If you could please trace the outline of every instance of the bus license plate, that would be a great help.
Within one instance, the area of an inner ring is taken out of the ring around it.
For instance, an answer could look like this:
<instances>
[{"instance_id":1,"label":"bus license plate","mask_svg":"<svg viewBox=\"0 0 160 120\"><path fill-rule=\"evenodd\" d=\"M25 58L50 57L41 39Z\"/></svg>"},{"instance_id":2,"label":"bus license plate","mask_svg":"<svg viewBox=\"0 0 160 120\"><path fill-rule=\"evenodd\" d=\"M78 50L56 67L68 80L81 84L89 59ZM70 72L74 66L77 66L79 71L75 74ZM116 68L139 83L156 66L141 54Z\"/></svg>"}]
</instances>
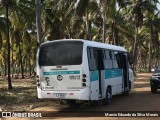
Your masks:
<instances>
[{"instance_id":1,"label":"bus license plate","mask_svg":"<svg viewBox=\"0 0 160 120\"><path fill-rule=\"evenodd\" d=\"M55 93L55 97L58 98L66 98L66 93Z\"/></svg>"}]
</instances>

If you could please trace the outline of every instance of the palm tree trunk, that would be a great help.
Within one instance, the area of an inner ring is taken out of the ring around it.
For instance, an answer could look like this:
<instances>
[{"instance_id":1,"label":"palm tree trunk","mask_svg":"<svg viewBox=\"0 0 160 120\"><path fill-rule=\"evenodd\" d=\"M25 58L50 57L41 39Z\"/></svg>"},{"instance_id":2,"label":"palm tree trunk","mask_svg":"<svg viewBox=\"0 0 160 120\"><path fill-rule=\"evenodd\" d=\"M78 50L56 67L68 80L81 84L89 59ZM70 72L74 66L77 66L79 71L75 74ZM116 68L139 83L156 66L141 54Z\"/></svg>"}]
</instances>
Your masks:
<instances>
[{"instance_id":1,"label":"palm tree trunk","mask_svg":"<svg viewBox=\"0 0 160 120\"><path fill-rule=\"evenodd\" d=\"M140 65L139 67L140 69L140 73L142 70L142 56L141 51L139 51L140 57L140 63L139 61Z\"/></svg>"},{"instance_id":2,"label":"palm tree trunk","mask_svg":"<svg viewBox=\"0 0 160 120\"><path fill-rule=\"evenodd\" d=\"M150 24L150 37L149 50L149 54L148 63L149 61L148 66L148 72L152 71L151 70L151 61L152 47L152 41L153 31L152 22L151 18L149 18Z\"/></svg>"},{"instance_id":3,"label":"palm tree trunk","mask_svg":"<svg viewBox=\"0 0 160 120\"><path fill-rule=\"evenodd\" d=\"M114 31L115 39L115 45L119 46L120 42L119 44L119 32L117 28L115 26L115 33Z\"/></svg>"},{"instance_id":4,"label":"palm tree trunk","mask_svg":"<svg viewBox=\"0 0 160 120\"><path fill-rule=\"evenodd\" d=\"M11 78L10 74L11 76L10 71L11 73L10 68L10 40L9 27L9 21L8 12L9 6L7 3L5 7L6 9L6 16L7 30L7 39L8 53L8 61L7 59L8 65L8 89L12 89L13 87L12 86Z\"/></svg>"},{"instance_id":5,"label":"palm tree trunk","mask_svg":"<svg viewBox=\"0 0 160 120\"><path fill-rule=\"evenodd\" d=\"M115 44L115 40L114 27L114 23L112 23L112 28L111 26L112 34L112 40L113 38L112 42L113 46Z\"/></svg>"},{"instance_id":6,"label":"palm tree trunk","mask_svg":"<svg viewBox=\"0 0 160 120\"><path fill-rule=\"evenodd\" d=\"M158 38L159 40L158 35L158 31L155 32L156 36L156 67L159 63L158 64L159 57L159 53L158 55L159 51L159 43Z\"/></svg>"},{"instance_id":7,"label":"palm tree trunk","mask_svg":"<svg viewBox=\"0 0 160 120\"><path fill-rule=\"evenodd\" d=\"M42 33L41 22L41 16L40 11L41 7L40 4L40 0L35 0L36 10L36 19L37 33L37 42L40 46L42 42L42 34L41 31Z\"/></svg>"},{"instance_id":8,"label":"palm tree trunk","mask_svg":"<svg viewBox=\"0 0 160 120\"><path fill-rule=\"evenodd\" d=\"M20 78L24 79L24 71L22 58L22 54L20 45L20 41L19 44L19 55L20 57L19 56L20 60L21 73L22 77Z\"/></svg>"},{"instance_id":9,"label":"palm tree trunk","mask_svg":"<svg viewBox=\"0 0 160 120\"><path fill-rule=\"evenodd\" d=\"M138 43L137 45L138 37L138 26L137 28L135 24L135 38L133 52L133 71L135 71L135 66L137 55L137 47Z\"/></svg>"},{"instance_id":10,"label":"palm tree trunk","mask_svg":"<svg viewBox=\"0 0 160 120\"><path fill-rule=\"evenodd\" d=\"M6 54L6 50L5 48L4 55L4 76L8 75L7 74L7 65Z\"/></svg>"},{"instance_id":11,"label":"palm tree trunk","mask_svg":"<svg viewBox=\"0 0 160 120\"><path fill-rule=\"evenodd\" d=\"M30 54L28 59L29 61L29 75L31 76L32 75L31 64L31 57Z\"/></svg>"},{"instance_id":12,"label":"palm tree trunk","mask_svg":"<svg viewBox=\"0 0 160 120\"><path fill-rule=\"evenodd\" d=\"M115 25L117 23L113 22L112 25L112 29L113 43L115 45L119 45L118 31L118 30Z\"/></svg>"},{"instance_id":13,"label":"palm tree trunk","mask_svg":"<svg viewBox=\"0 0 160 120\"><path fill-rule=\"evenodd\" d=\"M103 16L103 28L102 39L102 43L105 43L105 38L106 40L105 34L106 30L105 26L106 18L106 14L104 9L106 8L104 6L103 8L103 14L102 12Z\"/></svg>"},{"instance_id":14,"label":"palm tree trunk","mask_svg":"<svg viewBox=\"0 0 160 120\"><path fill-rule=\"evenodd\" d=\"M88 14L88 8L86 8L86 29L87 33L86 38L87 40L91 40L91 21L89 21Z\"/></svg>"},{"instance_id":15,"label":"palm tree trunk","mask_svg":"<svg viewBox=\"0 0 160 120\"><path fill-rule=\"evenodd\" d=\"M13 46L12 47L11 51L12 50L11 54L12 52L11 56L12 60L11 59L12 67L12 79L14 76L14 67L13 54ZM12 42L12 46L13 44Z\"/></svg>"}]
</instances>

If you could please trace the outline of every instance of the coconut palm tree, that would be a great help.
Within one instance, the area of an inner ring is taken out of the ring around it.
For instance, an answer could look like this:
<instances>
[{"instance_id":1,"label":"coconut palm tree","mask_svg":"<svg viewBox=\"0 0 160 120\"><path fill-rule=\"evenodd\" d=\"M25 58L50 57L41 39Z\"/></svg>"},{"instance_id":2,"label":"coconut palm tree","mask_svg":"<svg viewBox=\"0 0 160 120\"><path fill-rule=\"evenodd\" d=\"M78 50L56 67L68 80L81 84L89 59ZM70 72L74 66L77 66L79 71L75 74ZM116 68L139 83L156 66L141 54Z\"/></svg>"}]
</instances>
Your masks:
<instances>
[{"instance_id":1,"label":"coconut palm tree","mask_svg":"<svg viewBox=\"0 0 160 120\"><path fill-rule=\"evenodd\" d=\"M30 22L33 20L31 16L33 16L33 14L34 10L32 9L30 5L33 5L33 1L29 1L29 0L24 3L24 1L21 0L17 1L13 1L12 5L10 6L10 10L11 12L9 13L9 17L12 24L11 26L13 31L12 30L13 36L14 36L12 40L16 42L12 42L14 43L18 46L19 56L19 64L21 67L22 80L24 77L24 73L23 62L22 58L23 58L22 52L23 48L23 35L26 31L30 29L30 25L31 26L33 22Z\"/></svg>"},{"instance_id":2,"label":"coconut palm tree","mask_svg":"<svg viewBox=\"0 0 160 120\"><path fill-rule=\"evenodd\" d=\"M152 47L153 35L153 26L154 28L153 23L154 17L157 10L157 5L158 1L156 0L152 0L154 1L149 0L148 3L147 10L145 15L146 17L147 22L148 20L149 26L150 32L149 30L150 36L149 51L149 55L148 60L149 64L148 62L148 69L149 73L151 69L151 64L152 58L151 60L152 56L151 58L152 51Z\"/></svg>"},{"instance_id":3,"label":"coconut palm tree","mask_svg":"<svg viewBox=\"0 0 160 120\"><path fill-rule=\"evenodd\" d=\"M135 37L133 49L133 55L132 53L133 59L133 61L134 65L137 57L137 51L139 36L139 30L143 24L144 14L146 10L147 12L148 5L150 5L150 2L147 0L133 0L135 1L130 1L132 2L128 3L127 9L128 7L127 16L131 21L134 25L135 29Z\"/></svg>"}]
</instances>

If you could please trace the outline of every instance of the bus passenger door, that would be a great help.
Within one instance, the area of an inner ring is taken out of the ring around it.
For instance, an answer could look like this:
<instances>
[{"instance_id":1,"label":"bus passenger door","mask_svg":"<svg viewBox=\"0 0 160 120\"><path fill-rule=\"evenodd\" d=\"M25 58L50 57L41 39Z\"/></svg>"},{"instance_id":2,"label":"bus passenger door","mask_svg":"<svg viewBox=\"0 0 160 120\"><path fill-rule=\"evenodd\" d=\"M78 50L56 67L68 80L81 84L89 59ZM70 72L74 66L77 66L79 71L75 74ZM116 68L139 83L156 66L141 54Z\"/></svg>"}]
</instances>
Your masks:
<instances>
[{"instance_id":1,"label":"bus passenger door","mask_svg":"<svg viewBox=\"0 0 160 120\"><path fill-rule=\"evenodd\" d=\"M105 90L103 89L105 89L104 84L105 86L104 75L104 69L103 56L103 50L97 49L96 52L97 50L97 55L96 59L98 72L99 78L98 82L99 80L99 98L102 98L104 95L103 94Z\"/></svg>"},{"instance_id":2,"label":"bus passenger door","mask_svg":"<svg viewBox=\"0 0 160 120\"><path fill-rule=\"evenodd\" d=\"M120 53L120 60L121 66L123 70L123 89L124 91L128 91L129 89L129 75L128 62L128 58L126 54L127 53Z\"/></svg>"},{"instance_id":3,"label":"bus passenger door","mask_svg":"<svg viewBox=\"0 0 160 120\"><path fill-rule=\"evenodd\" d=\"M88 59L89 63L90 77L90 88L91 92L90 97L91 100L100 100L98 99L102 98L104 91L103 93L104 86L103 88L104 84L104 76L103 63L103 59L102 61L103 55L102 50L101 50L94 48L88 48Z\"/></svg>"},{"instance_id":4,"label":"bus passenger door","mask_svg":"<svg viewBox=\"0 0 160 120\"><path fill-rule=\"evenodd\" d=\"M89 67L90 81L90 100L98 100L99 98L99 74L97 66L97 56L96 58L97 54L95 53L97 53L95 49L90 47L89 47L87 51L88 55L88 63Z\"/></svg>"}]
</instances>

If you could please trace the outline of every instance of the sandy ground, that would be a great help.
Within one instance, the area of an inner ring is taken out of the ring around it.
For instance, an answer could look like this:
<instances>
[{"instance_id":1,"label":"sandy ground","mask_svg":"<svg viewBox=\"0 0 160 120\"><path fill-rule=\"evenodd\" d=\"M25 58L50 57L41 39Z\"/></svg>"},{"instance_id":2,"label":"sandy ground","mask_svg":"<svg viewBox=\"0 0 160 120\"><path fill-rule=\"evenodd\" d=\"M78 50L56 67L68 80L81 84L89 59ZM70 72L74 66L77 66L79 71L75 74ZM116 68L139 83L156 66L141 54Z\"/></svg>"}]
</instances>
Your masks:
<instances>
[{"instance_id":1,"label":"sandy ground","mask_svg":"<svg viewBox=\"0 0 160 120\"><path fill-rule=\"evenodd\" d=\"M137 119L141 119L145 120L152 119L156 120L160 119L160 117L85 117L75 117L77 113L74 112L77 111L85 111L87 114L87 110L88 111L93 111L93 116L95 116L96 112L95 112L96 110L98 114L99 111L107 111L105 112L114 111L122 111L120 112L127 111L160 111L160 94L159 90L157 94L150 93L150 78L151 74L149 73L144 73L142 74L138 74L138 75L134 83L134 88L128 96L118 95L113 97L113 100L111 104L110 105L100 106L99 106L96 104L81 103L76 106L72 107L67 105L61 105L57 102L51 102L45 103L45 106L36 108L31 111L50 111L46 113L47 115L51 116L56 113L54 112L68 111L72 111L73 117L67 117L43 118L40 120L47 119L54 119L73 120L80 120L82 119L95 120L99 119L104 120L112 120L123 119L130 120ZM9 120L17 120L17 118L9 118ZM26 118L26 120L29 120L29 118ZM88 112L90 114L92 113Z\"/></svg>"}]
</instances>

